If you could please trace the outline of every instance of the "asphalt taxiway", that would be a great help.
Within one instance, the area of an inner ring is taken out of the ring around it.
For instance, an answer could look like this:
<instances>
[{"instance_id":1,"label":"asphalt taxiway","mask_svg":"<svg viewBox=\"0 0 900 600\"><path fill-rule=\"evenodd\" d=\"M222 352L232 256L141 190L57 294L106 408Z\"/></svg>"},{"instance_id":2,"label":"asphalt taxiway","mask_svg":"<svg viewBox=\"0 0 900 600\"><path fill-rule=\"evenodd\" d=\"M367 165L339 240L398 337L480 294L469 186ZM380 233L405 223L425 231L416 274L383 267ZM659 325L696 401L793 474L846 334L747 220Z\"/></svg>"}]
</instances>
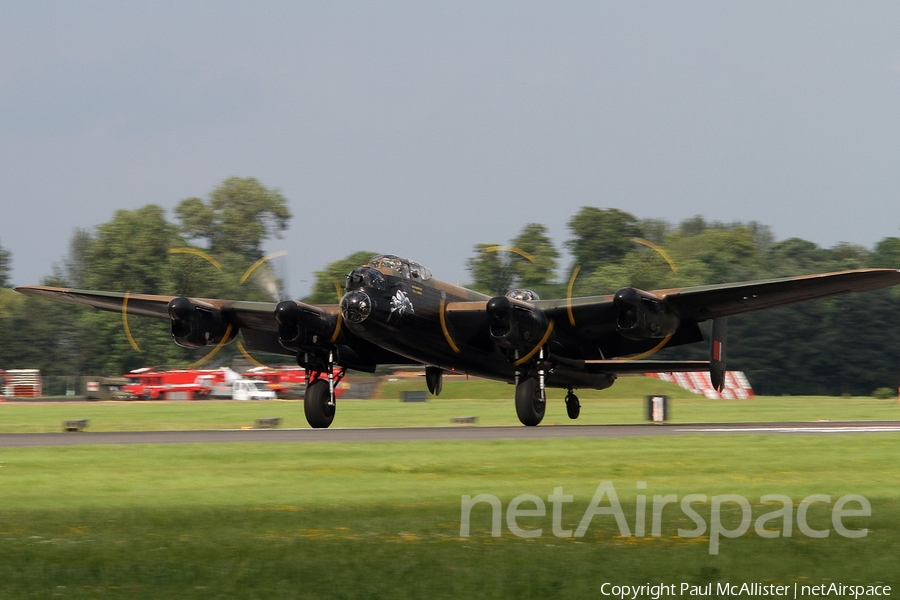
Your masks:
<instances>
[{"instance_id":1,"label":"asphalt taxiway","mask_svg":"<svg viewBox=\"0 0 900 600\"><path fill-rule=\"evenodd\" d=\"M19 447L63 446L91 444L136 444L270 442L371 442L506 440L550 439L559 438L614 438L642 436L749 434L804 434L808 435L837 434L900 433L900 421L853 421L849 422L804 422L685 424L591 425L481 427L477 426L373 428L288 429L166 431L36 433L0 434L0 448Z\"/></svg>"}]
</instances>

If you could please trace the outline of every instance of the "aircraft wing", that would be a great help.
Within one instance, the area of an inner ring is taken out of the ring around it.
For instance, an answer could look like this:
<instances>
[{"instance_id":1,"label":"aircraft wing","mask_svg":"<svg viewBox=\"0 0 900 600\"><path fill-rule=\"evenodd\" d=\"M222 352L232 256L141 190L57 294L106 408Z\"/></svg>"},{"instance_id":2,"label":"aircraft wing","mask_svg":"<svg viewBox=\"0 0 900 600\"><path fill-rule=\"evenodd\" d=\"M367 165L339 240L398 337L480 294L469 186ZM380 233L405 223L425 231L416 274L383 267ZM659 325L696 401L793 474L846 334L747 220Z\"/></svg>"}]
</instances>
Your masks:
<instances>
[{"instance_id":1,"label":"aircraft wing","mask_svg":"<svg viewBox=\"0 0 900 600\"><path fill-rule=\"evenodd\" d=\"M865 269L823 274L739 283L714 285L653 292L676 308L681 318L699 321L757 310L770 308L840 295L853 292L864 292L889 287L900 284L900 270L890 269Z\"/></svg>"},{"instance_id":2,"label":"aircraft wing","mask_svg":"<svg viewBox=\"0 0 900 600\"><path fill-rule=\"evenodd\" d=\"M26 286L13 288L19 293L66 303L89 306L106 311L125 313L129 316L136 315L169 320L168 305L176 296L152 295L83 290L45 286ZM237 327L277 331L277 323L273 317L276 303L235 301L200 298L190 298L191 301L205 304L223 311Z\"/></svg>"},{"instance_id":3,"label":"aircraft wing","mask_svg":"<svg viewBox=\"0 0 900 600\"><path fill-rule=\"evenodd\" d=\"M129 315L133 314L137 315L168 319L167 304L175 297L171 296L141 295L132 295L120 293L72 289L47 286L21 286L13 289L19 293L65 303L90 306L103 310L118 312L122 312L127 297L128 301L127 310Z\"/></svg>"},{"instance_id":4,"label":"aircraft wing","mask_svg":"<svg viewBox=\"0 0 900 600\"><path fill-rule=\"evenodd\" d=\"M19 293L66 303L89 306L102 310L123 313L130 317L134 315L169 320L168 305L175 296L118 293L114 292L83 290L45 286L27 286L14 288ZM277 341L277 323L274 318L275 303L235 301L199 298L190 298L192 302L206 305L219 309L228 321L241 330L247 349L283 354L290 354Z\"/></svg>"},{"instance_id":5,"label":"aircraft wing","mask_svg":"<svg viewBox=\"0 0 900 600\"><path fill-rule=\"evenodd\" d=\"M727 283L693 287L656 290L649 292L672 306L682 320L698 321L830 297L848 293L870 291L900 284L900 269L864 269L822 274L735 283ZM568 323L573 327L600 331L612 328L616 312L613 295L536 302L558 325Z\"/></svg>"},{"instance_id":6,"label":"aircraft wing","mask_svg":"<svg viewBox=\"0 0 900 600\"><path fill-rule=\"evenodd\" d=\"M703 321L753 311L835 296L848 293L870 291L900 284L900 269L864 269L815 275L640 292L657 301L678 318L678 326L665 345L670 346L702 341L703 337L697 324ZM641 354L658 348L659 339L634 340L618 334L616 323L619 310L613 295L542 301L533 304L554 322L554 335L565 346L587 358L602 358L595 353L599 347L603 358Z\"/></svg>"}]
</instances>

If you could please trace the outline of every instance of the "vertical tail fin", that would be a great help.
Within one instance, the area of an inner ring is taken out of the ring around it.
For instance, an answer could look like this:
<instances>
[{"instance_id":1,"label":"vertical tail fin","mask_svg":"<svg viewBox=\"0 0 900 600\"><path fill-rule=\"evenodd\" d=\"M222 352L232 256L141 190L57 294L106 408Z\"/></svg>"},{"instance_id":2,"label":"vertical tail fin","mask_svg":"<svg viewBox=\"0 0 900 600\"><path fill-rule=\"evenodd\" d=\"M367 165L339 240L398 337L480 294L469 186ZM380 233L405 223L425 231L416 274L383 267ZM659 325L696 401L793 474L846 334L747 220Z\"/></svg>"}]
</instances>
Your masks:
<instances>
[{"instance_id":1,"label":"vertical tail fin","mask_svg":"<svg viewBox=\"0 0 900 600\"><path fill-rule=\"evenodd\" d=\"M727 317L713 319L710 352L710 377L713 388L720 392L724 389L725 382L726 362L726 349Z\"/></svg>"}]
</instances>

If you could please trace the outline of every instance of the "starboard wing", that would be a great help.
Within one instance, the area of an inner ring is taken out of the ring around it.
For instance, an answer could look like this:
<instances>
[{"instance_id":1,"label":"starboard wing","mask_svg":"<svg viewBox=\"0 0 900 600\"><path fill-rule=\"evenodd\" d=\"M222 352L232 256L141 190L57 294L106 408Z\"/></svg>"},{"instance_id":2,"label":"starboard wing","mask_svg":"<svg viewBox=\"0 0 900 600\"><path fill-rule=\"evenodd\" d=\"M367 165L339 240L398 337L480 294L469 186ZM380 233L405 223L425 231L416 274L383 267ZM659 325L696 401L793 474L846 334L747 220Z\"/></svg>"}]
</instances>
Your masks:
<instances>
[{"instance_id":1,"label":"starboard wing","mask_svg":"<svg viewBox=\"0 0 900 600\"><path fill-rule=\"evenodd\" d=\"M831 273L736 283L728 283L694 287L653 290L649 293L671 305L682 320L698 321L836 296L848 293L870 291L900 284L900 269L864 269ZM613 295L536 301L535 306L541 309L560 326L576 328L587 337L613 330L615 326L616 309Z\"/></svg>"},{"instance_id":2,"label":"starboard wing","mask_svg":"<svg viewBox=\"0 0 900 600\"><path fill-rule=\"evenodd\" d=\"M664 299L676 309L681 318L699 321L802 302L826 298L844 294L871 291L900 284L900 270L890 269L865 269L776 279L658 291L653 293Z\"/></svg>"}]
</instances>

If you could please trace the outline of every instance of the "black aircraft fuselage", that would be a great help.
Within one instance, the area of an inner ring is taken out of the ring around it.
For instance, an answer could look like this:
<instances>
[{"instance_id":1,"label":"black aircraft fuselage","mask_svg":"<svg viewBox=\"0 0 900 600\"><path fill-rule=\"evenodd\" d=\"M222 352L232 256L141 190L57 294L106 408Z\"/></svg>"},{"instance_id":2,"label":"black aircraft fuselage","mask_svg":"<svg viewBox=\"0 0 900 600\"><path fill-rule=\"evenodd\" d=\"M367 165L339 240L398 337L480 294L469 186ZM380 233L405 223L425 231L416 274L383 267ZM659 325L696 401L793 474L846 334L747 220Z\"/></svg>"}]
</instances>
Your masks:
<instances>
[{"instance_id":1,"label":"black aircraft fuselage","mask_svg":"<svg viewBox=\"0 0 900 600\"><path fill-rule=\"evenodd\" d=\"M494 298L463 287L432 278L429 271L420 265L397 257L387 255L374 258L367 266L355 269L347 278L346 291L340 304L345 327L358 337L418 363L423 363L446 372L461 372L514 384L535 362L553 336L553 322L545 318L521 297L536 299L536 295L526 290L515 290L505 297ZM613 384L616 376L606 373L565 373L561 376L548 371L544 376L547 387L587 387L603 389ZM512 327L517 343L502 343Z\"/></svg>"}]
</instances>

